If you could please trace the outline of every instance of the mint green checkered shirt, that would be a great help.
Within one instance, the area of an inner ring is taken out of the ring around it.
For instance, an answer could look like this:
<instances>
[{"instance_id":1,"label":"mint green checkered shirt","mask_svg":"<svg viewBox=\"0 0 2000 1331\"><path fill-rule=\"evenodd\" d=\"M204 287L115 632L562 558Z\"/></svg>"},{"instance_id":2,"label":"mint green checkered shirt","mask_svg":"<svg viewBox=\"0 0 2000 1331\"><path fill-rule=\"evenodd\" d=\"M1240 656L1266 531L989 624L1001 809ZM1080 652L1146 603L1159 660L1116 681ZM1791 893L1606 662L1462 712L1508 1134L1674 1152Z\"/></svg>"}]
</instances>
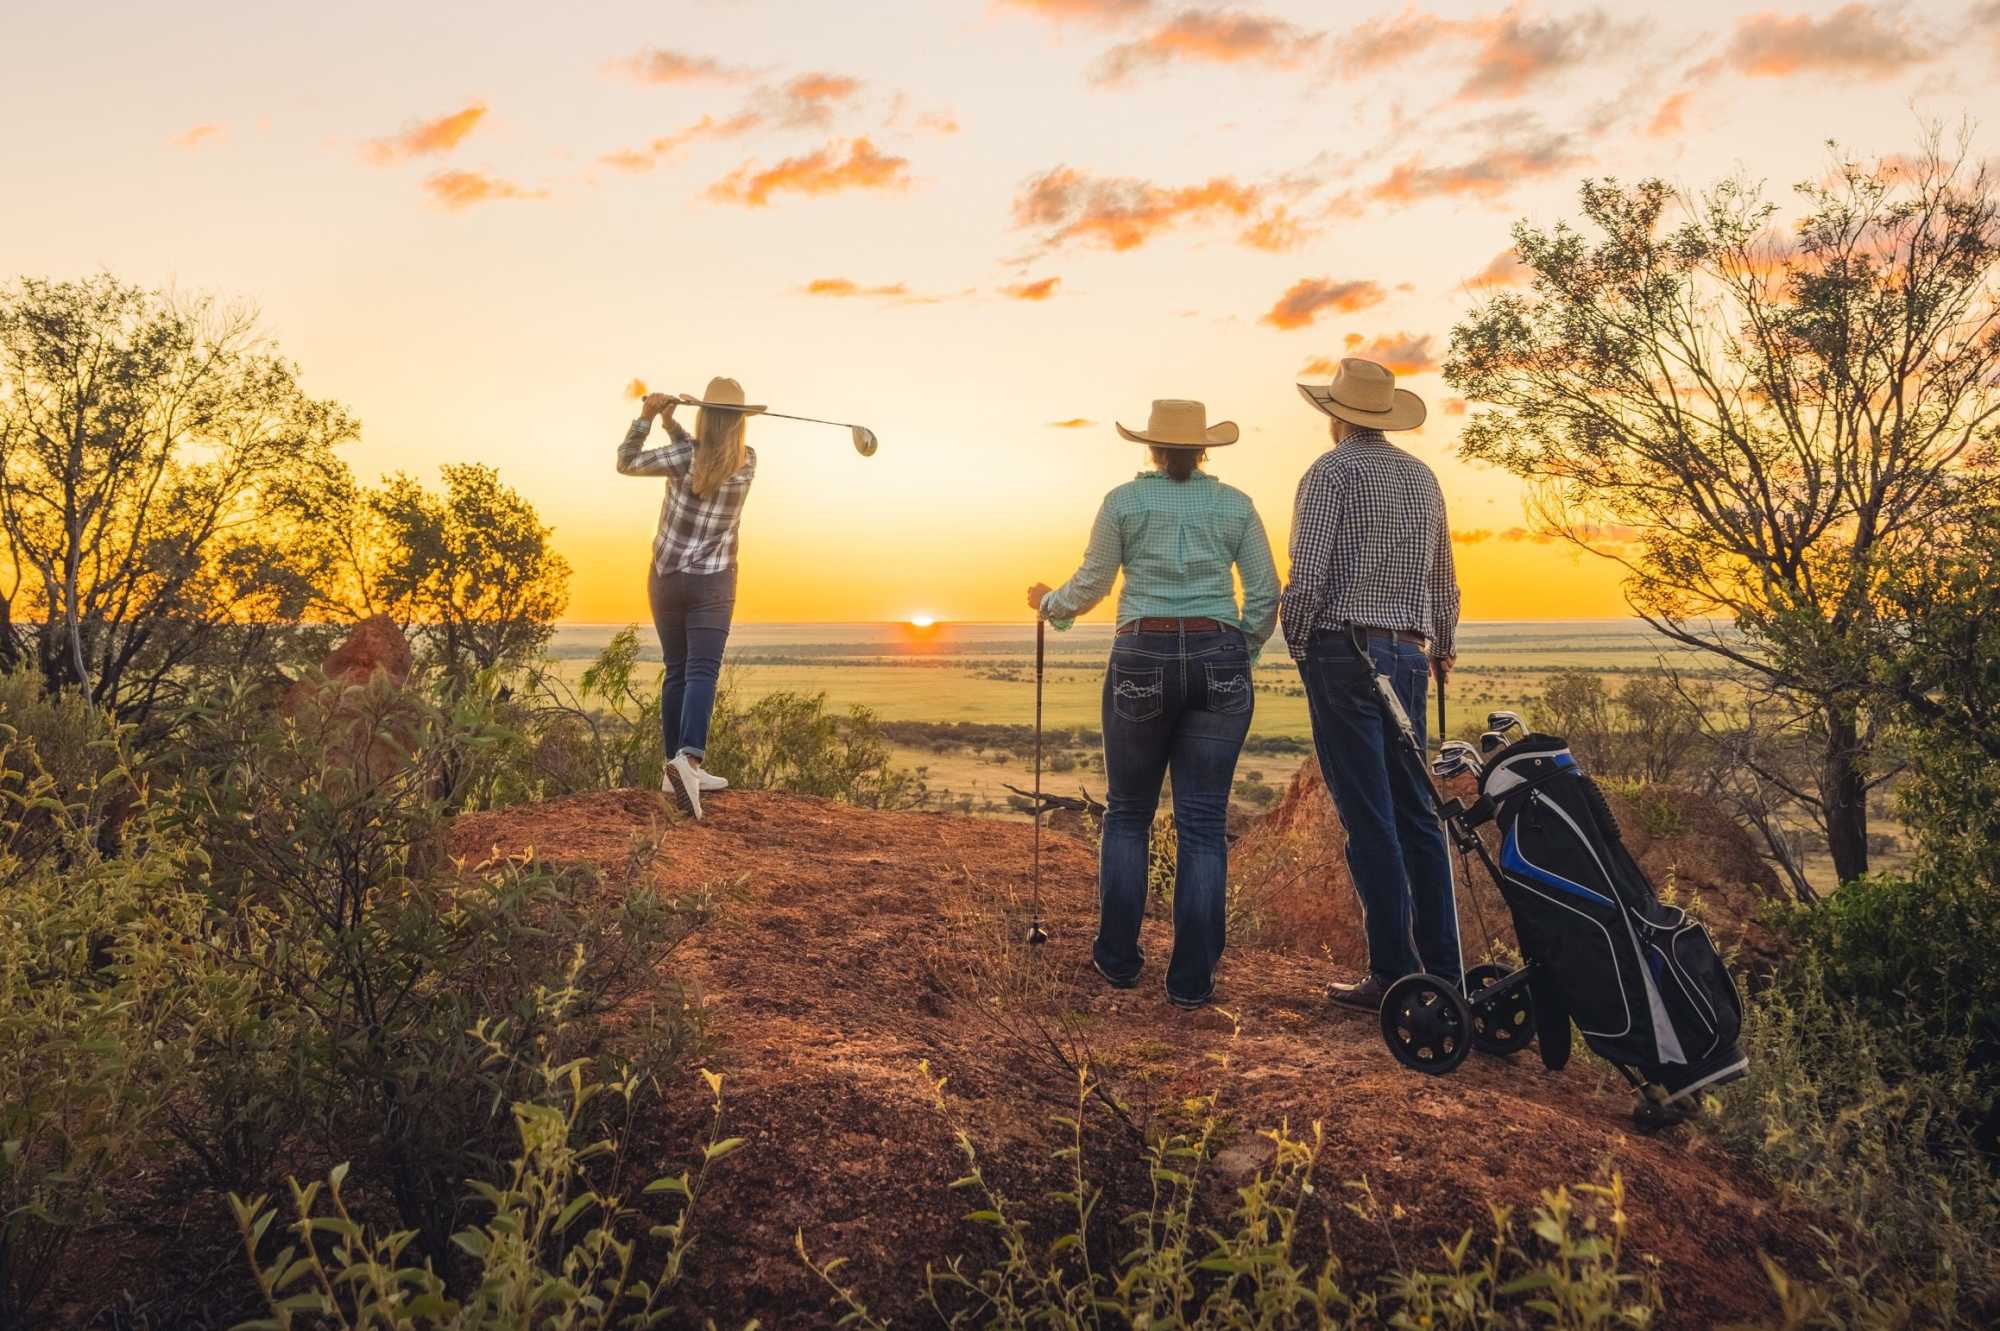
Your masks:
<instances>
[{"instance_id":1,"label":"mint green checkered shirt","mask_svg":"<svg viewBox=\"0 0 2000 1331\"><path fill-rule=\"evenodd\" d=\"M1241 627L1254 659L1275 627L1280 590L1266 532L1249 496L1201 471L1185 482L1175 482L1164 472L1153 469L1110 491L1097 514L1081 567L1068 582L1043 597L1042 615L1063 630L1109 595L1122 567L1124 580L1116 611L1119 625L1144 617L1212 618ZM1244 601L1239 612L1232 569L1240 571Z\"/></svg>"}]
</instances>

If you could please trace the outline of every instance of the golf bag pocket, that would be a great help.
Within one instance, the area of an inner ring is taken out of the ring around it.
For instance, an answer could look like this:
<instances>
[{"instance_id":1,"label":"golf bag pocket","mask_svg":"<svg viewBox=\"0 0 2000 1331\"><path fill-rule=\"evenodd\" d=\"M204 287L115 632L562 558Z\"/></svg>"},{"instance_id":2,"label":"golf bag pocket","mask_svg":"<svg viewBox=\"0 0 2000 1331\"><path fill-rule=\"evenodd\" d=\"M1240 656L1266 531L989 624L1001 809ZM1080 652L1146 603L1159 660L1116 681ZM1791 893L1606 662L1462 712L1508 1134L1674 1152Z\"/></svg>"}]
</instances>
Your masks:
<instances>
[{"instance_id":1,"label":"golf bag pocket","mask_svg":"<svg viewBox=\"0 0 2000 1331\"><path fill-rule=\"evenodd\" d=\"M1698 1062L1720 1048L1734 1043L1740 1033L1741 1015L1740 1000L1710 935L1702 925L1687 918L1677 907L1659 907L1654 917L1660 922L1641 922L1639 930L1660 996L1688 1062Z\"/></svg>"},{"instance_id":2,"label":"golf bag pocket","mask_svg":"<svg viewBox=\"0 0 2000 1331\"><path fill-rule=\"evenodd\" d=\"M1247 663L1239 661L1206 664L1206 711L1223 714L1238 714L1249 711L1252 705L1252 684Z\"/></svg>"},{"instance_id":3,"label":"golf bag pocket","mask_svg":"<svg viewBox=\"0 0 2000 1331\"><path fill-rule=\"evenodd\" d=\"M1131 668L1114 661L1110 670L1110 688L1116 715L1121 719L1133 722L1151 721L1161 715L1164 709L1164 670L1160 668Z\"/></svg>"}]
</instances>

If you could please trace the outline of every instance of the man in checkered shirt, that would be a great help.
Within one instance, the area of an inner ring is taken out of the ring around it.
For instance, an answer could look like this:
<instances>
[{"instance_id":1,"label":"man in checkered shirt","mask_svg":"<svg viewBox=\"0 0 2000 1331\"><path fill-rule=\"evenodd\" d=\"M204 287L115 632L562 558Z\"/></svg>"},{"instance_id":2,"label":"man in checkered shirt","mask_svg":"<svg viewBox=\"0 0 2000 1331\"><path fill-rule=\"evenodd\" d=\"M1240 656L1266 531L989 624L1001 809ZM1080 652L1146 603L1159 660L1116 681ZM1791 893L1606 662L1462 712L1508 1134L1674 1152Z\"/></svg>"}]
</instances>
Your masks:
<instances>
[{"instance_id":1,"label":"man in checkered shirt","mask_svg":"<svg viewBox=\"0 0 2000 1331\"><path fill-rule=\"evenodd\" d=\"M1293 522L1290 581L1281 600L1282 632L1303 676L1319 762L1347 835L1346 857L1364 915L1370 973L1358 983L1332 985L1329 997L1345 1006L1377 1011L1389 984L1420 969L1458 982L1462 967L1447 845L1421 774L1399 753L1400 735L1374 689L1370 669L1386 676L1423 741L1429 675L1443 680L1453 662L1459 598L1444 502L1437 480L1427 464L1387 441L1382 431L1415 428L1426 416L1421 398L1395 387L1392 373L1371 361L1347 359L1331 385L1298 385L1303 396L1330 419L1335 446L1309 468L1298 489Z\"/></svg>"}]
</instances>

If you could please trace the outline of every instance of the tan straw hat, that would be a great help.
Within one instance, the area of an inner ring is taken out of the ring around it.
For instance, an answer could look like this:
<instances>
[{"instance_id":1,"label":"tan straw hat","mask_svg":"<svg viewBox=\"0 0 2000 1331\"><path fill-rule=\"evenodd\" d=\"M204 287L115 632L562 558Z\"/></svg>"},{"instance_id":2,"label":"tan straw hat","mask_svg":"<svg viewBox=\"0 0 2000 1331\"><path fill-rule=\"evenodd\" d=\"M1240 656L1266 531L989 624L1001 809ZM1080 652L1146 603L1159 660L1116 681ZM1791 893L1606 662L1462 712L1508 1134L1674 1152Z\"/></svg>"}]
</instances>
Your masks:
<instances>
[{"instance_id":1,"label":"tan straw hat","mask_svg":"<svg viewBox=\"0 0 2000 1331\"><path fill-rule=\"evenodd\" d=\"M1298 384L1299 393L1319 411L1355 425L1382 430L1405 430L1422 425L1427 414L1424 402L1416 394L1395 388L1395 374L1379 364L1359 358L1342 359L1335 379L1328 385Z\"/></svg>"},{"instance_id":2,"label":"tan straw hat","mask_svg":"<svg viewBox=\"0 0 2000 1331\"><path fill-rule=\"evenodd\" d=\"M1204 448L1224 446L1237 442L1240 433L1234 422L1222 421L1211 427L1206 424L1205 406L1202 402L1185 400L1154 400L1148 424L1144 431L1134 431L1116 422L1118 433L1127 440L1164 447Z\"/></svg>"},{"instance_id":3,"label":"tan straw hat","mask_svg":"<svg viewBox=\"0 0 2000 1331\"><path fill-rule=\"evenodd\" d=\"M746 405L744 390L735 379L724 377L716 377L711 379L702 398L697 399L685 394L680 395L679 400L688 405L739 411L745 414L758 414L768 410L765 405Z\"/></svg>"}]
</instances>

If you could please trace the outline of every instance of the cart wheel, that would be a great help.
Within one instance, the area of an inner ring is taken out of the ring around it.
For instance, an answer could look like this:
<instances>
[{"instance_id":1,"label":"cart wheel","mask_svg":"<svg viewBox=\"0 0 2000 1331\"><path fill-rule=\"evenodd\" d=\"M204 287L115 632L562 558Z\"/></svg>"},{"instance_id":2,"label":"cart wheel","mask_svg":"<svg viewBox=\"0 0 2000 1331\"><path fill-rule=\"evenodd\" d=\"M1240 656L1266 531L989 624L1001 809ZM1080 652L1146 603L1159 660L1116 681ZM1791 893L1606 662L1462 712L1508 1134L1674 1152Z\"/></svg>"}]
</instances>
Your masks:
<instances>
[{"instance_id":1,"label":"cart wheel","mask_svg":"<svg viewBox=\"0 0 2000 1331\"><path fill-rule=\"evenodd\" d=\"M1411 974L1394 983L1385 994L1380 1016L1383 1036L1392 1054L1405 1066L1434 1076L1449 1073L1462 1063L1469 1052L1472 1021L1468 1006L1455 984L1427 974Z\"/></svg>"},{"instance_id":2,"label":"cart wheel","mask_svg":"<svg viewBox=\"0 0 2000 1331\"><path fill-rule=\"evenodd\" d=\"M1496 1003L1481 1003L1480 993L1515 972L1497 964L1487 963L1472 968L1466 975L1466 988L1471 1017L1471 1039L1475 1048L1485 1053L1500 1056L1510 1056L1525 1048L1535 1038L1535 1023L1530 988L1527 984L1518 985Z\"/></svg>"}]
</instances>

